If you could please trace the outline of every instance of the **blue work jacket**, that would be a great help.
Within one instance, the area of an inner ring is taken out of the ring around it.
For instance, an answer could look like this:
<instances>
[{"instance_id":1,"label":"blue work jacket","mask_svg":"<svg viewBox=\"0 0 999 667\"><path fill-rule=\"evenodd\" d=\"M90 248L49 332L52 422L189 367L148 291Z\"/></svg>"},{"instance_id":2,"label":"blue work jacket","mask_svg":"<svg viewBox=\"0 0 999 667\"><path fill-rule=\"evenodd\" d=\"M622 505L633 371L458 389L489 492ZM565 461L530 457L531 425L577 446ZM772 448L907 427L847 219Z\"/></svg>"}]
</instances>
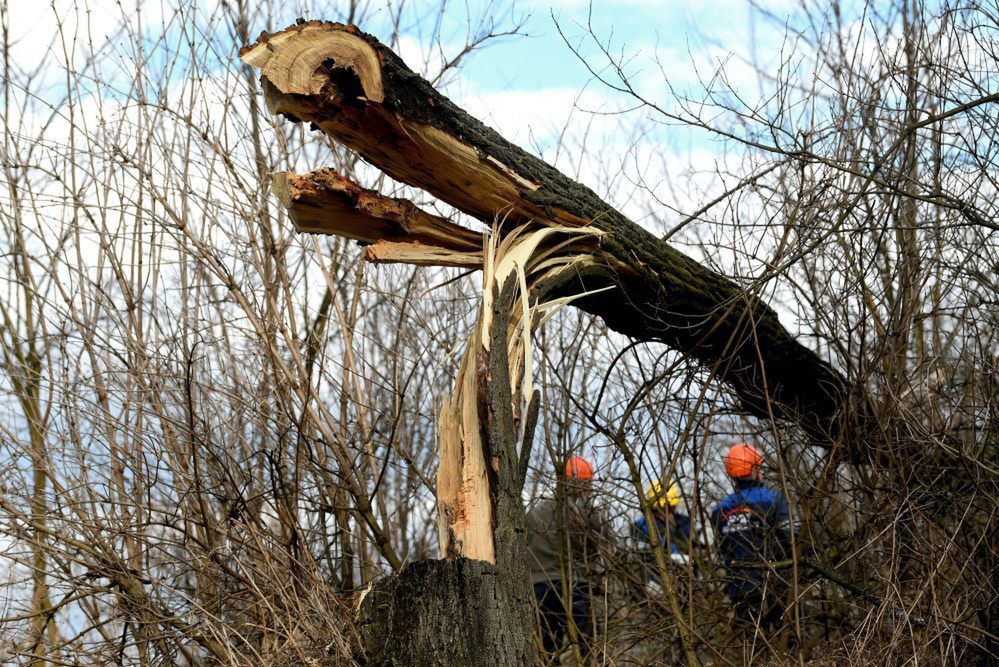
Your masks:
<instances>
[{"instance_id":1,"label":"blue work jacket","mask_svg":"<svg viewBox=\"0 0 999 667\"><path fill-rule=\"evenodd\" d=\"M727 592L731 595L751 593L760 587L767 572L767 567L755 568L739 567L738 563L762 564L785 559L790 555L790 535L791 527L786 497L781 491L768 488L760 481L740 482L737 489L718 503L712 510L711 518L717 537L717 544L720 555L728 570Z\"/></svg>"},{"instance_id":2,"label":"blue work jacket","mask_svg":"<svg viewBox=\"0 0 999 667\"><path fill-rule=\"evenodd\" d=\"M656 518L656 525L659 536L668 546L667 554L685 554L689 543L691 528L689 517L679 513L674 513L666 523ZM634 529L636 534L646 542L650 542L649 531L646 520L643 516L634 521Z\"/></svg>"}]
</instances>

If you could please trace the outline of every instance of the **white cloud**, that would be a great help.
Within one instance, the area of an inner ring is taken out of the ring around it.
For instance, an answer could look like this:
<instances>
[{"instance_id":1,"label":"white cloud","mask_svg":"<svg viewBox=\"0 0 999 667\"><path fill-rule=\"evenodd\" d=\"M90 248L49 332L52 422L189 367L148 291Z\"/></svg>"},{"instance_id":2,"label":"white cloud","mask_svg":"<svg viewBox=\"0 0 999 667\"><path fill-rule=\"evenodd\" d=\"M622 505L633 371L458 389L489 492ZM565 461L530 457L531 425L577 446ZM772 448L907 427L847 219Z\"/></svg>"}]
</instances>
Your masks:
<instances>
[{"instance_id":1,"label":"white cloud","mask_svg":"<svg viewBox=\"0 0 999 667\"><path fill-rule=\"evenodd\" d=\"M136 27L136 12L129 9L128 4L112 0L54 0L50 3L27 0L16 0L7 6L8 23L13 39L10 58L21 70L33 71L50 58L64 62L66 53L73 57L99 48L125 26ZM158 2L136 4L148 26L162 22L168 4Z\"/></svg>"}]
</instances>

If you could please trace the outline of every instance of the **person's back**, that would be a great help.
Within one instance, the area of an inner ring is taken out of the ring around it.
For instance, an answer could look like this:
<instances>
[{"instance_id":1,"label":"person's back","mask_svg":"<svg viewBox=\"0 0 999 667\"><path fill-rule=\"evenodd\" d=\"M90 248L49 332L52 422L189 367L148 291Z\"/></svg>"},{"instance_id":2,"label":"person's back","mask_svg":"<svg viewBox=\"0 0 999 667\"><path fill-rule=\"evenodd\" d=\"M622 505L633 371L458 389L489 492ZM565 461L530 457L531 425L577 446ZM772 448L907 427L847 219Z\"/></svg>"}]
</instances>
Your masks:
<instances>
[{"instance_id":1,"label":"person's back","mask_svg":"<svg viewBox=\"0 0 999 667\"><path fill-rule=\"evenodd\" d=\"M780 615L781 607L774 602L783 595L785 587L780 577L775 575L772 564L790 557L790 528L788 506L785 496L781 491L768 488L762 481L762 456L753 446L740 444L731 448L725 458L726 470L736 489L723 499L712 509L711 518L717 537L717 549L727 571L726 592L736 609L737 617L744 622L758 617L765 625L772 625Z\"/></svg>"},{"instance_id":2,"label":"person's back","mask_svg":"<svg viewBox=\"0 0 999 667\"><path fill-rule=\"evenodd\" d=\"M594 519L594 513L586 500L569 491L561 505L555 497L546 497L541 499L529 509L526 518L526 526L532 583L560 583L565 573L573 583L581 583L587 580L593 568L585 566L590 563L597 564L599 546L595 538L599 534L600 526Z\"/></svg>"},{"instance_id":3,"label":"person's back","mask_svg":"<svg viewBox=\"0 0 999 667\"><path fill-rule=\"evenodd\" d=\"M738 481L736 490L718 503L712 510L711 517L718 539L718 550L729 570L729 586L731 593L740 594L760 586L766 572L762 564L782 560L788 556L785 536L788 522L788 511L786 499L781 491L769 489L759 480ZM739 567L740 563L751 567Z\"/></svg>"},{"instance_id":4,"label":"person's back","mask_svg":"<svg viewBox=\"0 0 999 667\"><path fill-rule=\"evenodd\" d=\"M532 582L541 615L542 642L548 652L558 650L567 634L569 615L584 635L589 629L589 602L595 577L602 571L603 550L612 546L613 538L599 513L588 500L593 471L589 463L579 457L572 457L566 465L566 492L561 501L554 497L542 498L527 511L525 524Z\"/></svg>"}]
</instances>

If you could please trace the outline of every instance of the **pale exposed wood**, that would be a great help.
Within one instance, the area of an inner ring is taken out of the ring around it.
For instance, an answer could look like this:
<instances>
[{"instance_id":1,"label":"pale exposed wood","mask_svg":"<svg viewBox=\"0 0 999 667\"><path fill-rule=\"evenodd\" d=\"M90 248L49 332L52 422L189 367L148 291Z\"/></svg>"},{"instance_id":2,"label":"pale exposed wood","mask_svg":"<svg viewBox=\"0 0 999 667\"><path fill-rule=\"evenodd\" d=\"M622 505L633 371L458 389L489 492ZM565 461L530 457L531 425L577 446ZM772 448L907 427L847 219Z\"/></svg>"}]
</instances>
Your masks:
<instances>
[{"instance_id":1,"label":"pale exposed wood","mask_svg":"<svg viewBox=\"0 0 999 667\"><path fill-rule=\"evenodd\" d=\"M496 563L496 545L493 532L500 517L494 516L495 491L489 477L501 477L500 455L507 457L507 470L517 454L510 442L506 448L488 438L494 419L484 411L483 397L496 382L496 368L485 368L491 351L502 348L504 386L502 400L509 433L519 441L525 438L523 417L534 394L531 329L544 315L567 304L565 299L546 300L534 288L552 278L576 272L593 261L592 250L602 233L592 228L524 228L511 232L501 240L491 236L487 239L482 276L483 295L475 325L462 357L454 391L441 409L438 424L439 463L437 479L438 524L441 552L444 557L462 556ZM509 285L513 291L508 304L496 304L495 295ZM494 326L495 309L502 310L502 327Z\"/></svg>"},{"instance_id":2,"label":"pale exposed wood","mask_svg":"<svg viewBox=\"0 0 999 667\"><path fill-rule=\"evenodd\" d=\"M277 173L272 176L273 189L289 213L299 232L333 234L368 243L375 243L382 240L426 245L437 249L437 254L443 256L442 250L449 250L459 253L481 253L483 235L455 224L440 216L427 213L406 199L386 197L372 190L364 189L331 169L323 169L303 175ZM456 265L466 266L468 261L463 260Z\"/></svg>"},{"instance_id":3,"label":"pale exposed wood","mask_svg":"<svg viewBox=\"0 0 999 667\"><path fill-rule=\"evenodd\" d=\"M477 331L469 342L462 360L454 393L441 409L438 421L439 460L437 486L439 544L442 558L465 557L495 563L495 546L493 536L493 516L489 482L482 438L482 422L478 410L478 397L479 379L476 364L481 343Z\"/></svg>"},{"instance_id":4,"label":"pale exposed wood","mask_svg":"<svg viewBox=\"0 0 999 667\"><path fill-rule=\"evenodd\" d=\"M262 33L255 45L241 50L240 57L246 63L261 70L262 75L281 90L289 94L318 95L328 80L328 72L320 71L323 66L347 69L356 73L366 98L378 102L384 99L381 74L381 65L376 51L371 45L335 24L310 20L273 35Z\"/></svg>"},{"instance_id":5,"label":"pale exposed wood","mask_svg":"<svg viewBox=\"0 0 999 667\"><path fill-rule=\"evenodd\" d=\"M380 103L363 89L370 72L320 69L329 75L319 94L305 95L288 90L284 81L262 76L264 93L272 109L291 118L312 123L394 179L420 188L489 225L500 218L503 230L525 224L552 226L595 226L607 233L599 253L612 271L590 277L588 284L565 289L590 289L611 284L620 289L579 300L578 306L603 318L610 328L639 339L662 341L713 369L714 376L731 384L747 412L765 420L774 417L796 421L809 432L816 444L829 444L851 419L862 420L864 405L846 406L847 383L842 374L790 336L773 310L741 285L711 270L639 227L586 188L508 141L444 97L376 39L347 26L325 25L321 27L295 26L277 43L271 36L268 43L278 50L312 49L309 30L340 31L349 39L371 46L379 58L384 96ZM858 440L853 456L863 451L863 442Z\"/></svg>"},{"instance_id":6,"label":"pale exposed wood","mask_svg":"<svg viewBox=\"0 0 999 667\"><path fill-rule=\"evenodd\" d=\"M442 266L472 269L481 269L483 261L483 256L481 252L462 252L414 243L405 243L385 241L380 241L364 249L364 258L368 261L375 263L403 263L421 266Z\"/></svg>"}]
</instances>

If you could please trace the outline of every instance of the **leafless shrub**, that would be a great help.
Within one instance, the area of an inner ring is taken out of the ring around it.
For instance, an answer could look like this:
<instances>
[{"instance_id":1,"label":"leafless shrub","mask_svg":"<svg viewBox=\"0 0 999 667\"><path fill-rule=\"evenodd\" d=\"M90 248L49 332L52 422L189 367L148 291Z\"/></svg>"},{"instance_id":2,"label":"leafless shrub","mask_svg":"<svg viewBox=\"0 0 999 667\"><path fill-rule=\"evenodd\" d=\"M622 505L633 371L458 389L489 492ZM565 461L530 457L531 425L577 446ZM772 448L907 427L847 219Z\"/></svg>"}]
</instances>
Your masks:
<instances>
[{"instance_id":1,"label":"leafless shrub","mask_svg":"<svg viewBox=\"0 0 999 667\"><path fill-rule=\"evenodd\" d=\"M85 9L55 7L63 24L39 61L24 58L3 6L4 198L0 214L0 574L0 661L38 664L130 663L343 664L355 659L354 606L373 579L437 552L434 504L435 415L453 386L459 342L474 316L475 287L456 273L367 267L342 240L295 235L270 191L269 172L329 166L389 193L397 191L351 154L264 112L255 78L237 65L236 49L256 31L293 22L281 3L173 1L164 14L144 3L97 26ZM818 444L793 425L746 418L715 372L656 345L632 344L576 310L563 311L537 332L542 411L525 501L553 490L552 471L570 454L585 452L597 462L603 505L620 532L638 515L643 484L663 476L680 479L696 536L688 567L656 572L636 568L631 544L617 544L590 649L610 663L669 664L678 659L683 628L703 661L829 664L989 662L998 653L995 567L999 340L996 109L998 8L994 4L889 2L867 5L861 21L840 4L804 3L789 19L787 51L775 62L745 63L763 80L763 99L751 101L718 70L696 98L676 88L667 99L650 98L594 25L590 51L579 51L598 78L638 107L621 124L681 123L722 138L742 153L714 173L726 186L694 204L676 204L637 174L634 182L670 240L774 302L851 379L858 416L852 429ZM781 568L792 583L780 633L735 638L708 527L711 502L725 493L719 453L734 440L757 440L771 455L771 483L785 488L800 528L794 559ZM472 16L454 54L431 29L422 70L438 85L450 81L466 54L518 26L505 7L491 6L484 16ZM380 26L413 58L398 26L438 18L444 7L354 2L303 7L302 14ZM571 163L600 157L588 140L566 136L559 148ZM850 437L863 442L867 457L843 458ZM672 592L647 581L666 574Z\"/></svg>"}]
</instances>

